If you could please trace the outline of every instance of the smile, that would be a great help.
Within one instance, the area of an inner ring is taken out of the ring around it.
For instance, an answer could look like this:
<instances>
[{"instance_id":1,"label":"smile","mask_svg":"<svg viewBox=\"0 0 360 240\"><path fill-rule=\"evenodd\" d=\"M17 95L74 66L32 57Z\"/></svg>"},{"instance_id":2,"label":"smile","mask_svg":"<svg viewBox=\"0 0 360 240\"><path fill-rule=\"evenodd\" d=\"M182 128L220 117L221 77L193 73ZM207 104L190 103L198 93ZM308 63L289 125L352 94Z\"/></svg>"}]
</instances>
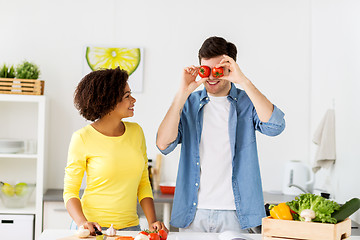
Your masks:
<instances>
[{"instance_id":1,"label":"smile","mask_svg":"<svg viewBox=\"0 0 360 240\"><path fill-rule=\"evenodd\" d=\"M209 81L209 80L206 82L210 85L215 85L221 81Z\"/></svg>"}]
</instances>

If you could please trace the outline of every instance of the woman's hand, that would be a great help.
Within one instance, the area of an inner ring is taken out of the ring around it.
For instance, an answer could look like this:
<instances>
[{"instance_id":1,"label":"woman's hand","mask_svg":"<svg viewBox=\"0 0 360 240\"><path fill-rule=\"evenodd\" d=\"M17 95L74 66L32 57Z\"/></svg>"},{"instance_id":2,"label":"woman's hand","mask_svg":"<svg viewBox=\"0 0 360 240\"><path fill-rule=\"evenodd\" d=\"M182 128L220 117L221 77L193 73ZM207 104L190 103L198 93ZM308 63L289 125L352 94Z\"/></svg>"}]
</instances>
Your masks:
<instances>
[{"instance_id":1,"label":"woman's hand","mask_svg":"<svg viewBox=\"0 0 360 240\"><path fill-rule=\"evenodd\" d=\"M87 221L85 222L81 225L85 228L83 229L88 229L90 230L90 234L93 235L95 235L95 230L102 231L102 229L100 225L96 222L89 222Z\"/></svg>"},{"instance_id":2,"label":"woman's hand","mask_svg":"<svg viewBox=\"0 0 360 240\"><path fill-rule=\"evenodd\" d=\"M168 233L169 231L165 226L163 222L157 221L155 222L154 222L150 224L149 225L149 229L150 231L154 231L157 230L157 231L161 230L161 229L166 231Z\"/></svg>"},{"instance_id":3,"label":"woman's hand","mask_svg":"<svg viewBox=\"0 0 360 240\"><path fill-rule=\"evenodd\" d=\"M196 80L197 75L198 77L198 73L199 67L195 67L193 64L192 66L186 67L184 68L182 76L181 88L180 90L187 95L189 95L199 86L203 83L204 83L206 79L201 79L197 81Z\"/></svg>"},{"instance_id":4,"label":"woman's hand","mask_svg":"<svg viewBox=\"0 0 360 240\"><path fill-rule=\"evenodd\" d=\"M241 85L247 81L249 81L246 77L241 70L239 66L235 61L234 59L226 55L223 55L223 59L220 61L221 62L215 66L218 67L223 67L225 71L224 70L224 74L225 76L223 78L231 82L236 83Z\"/></svg>"}]
</instances>

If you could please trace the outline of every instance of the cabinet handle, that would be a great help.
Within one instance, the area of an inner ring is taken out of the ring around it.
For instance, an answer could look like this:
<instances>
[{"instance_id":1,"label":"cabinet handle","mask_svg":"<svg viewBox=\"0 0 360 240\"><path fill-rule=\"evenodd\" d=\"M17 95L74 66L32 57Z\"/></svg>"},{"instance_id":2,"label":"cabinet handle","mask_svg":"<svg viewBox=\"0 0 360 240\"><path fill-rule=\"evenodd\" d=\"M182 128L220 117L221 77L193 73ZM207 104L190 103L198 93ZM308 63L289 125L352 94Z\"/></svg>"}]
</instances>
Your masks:
<instances>
[{"instance_id":1,"label":"cabinet handle","mask_svg":"<svg viewBox=\"0 0 360 240\"><path fill-rule=\"evenodd\" d=\"M58 212L66 212L68 211L64 208L55 208L57 209L53 209L53 211Z\"/></svg>"},{"instance_id":2,"label":"cabinet handle","mask_svg":"<svg viewBox=\"0 0 360 240\"><path fill-rule=\"evenodd\" d=\"M1 223L4 224L12 224L15 222L12 220L1 220Z\"/></svg>"}]
</instances>

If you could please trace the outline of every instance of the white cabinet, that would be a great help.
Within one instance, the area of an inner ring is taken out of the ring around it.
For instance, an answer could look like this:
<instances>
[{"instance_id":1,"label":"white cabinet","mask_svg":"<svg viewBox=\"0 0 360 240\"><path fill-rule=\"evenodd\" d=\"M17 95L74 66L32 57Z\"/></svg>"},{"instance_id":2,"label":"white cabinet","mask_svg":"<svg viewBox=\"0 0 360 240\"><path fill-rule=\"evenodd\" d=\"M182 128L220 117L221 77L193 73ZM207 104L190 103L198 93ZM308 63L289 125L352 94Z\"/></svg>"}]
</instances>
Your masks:
<instances>
[{"instance_id":1,"label":"white cabinet","mask_svg":"<svg viewBox=\"0 0 360 240\"><path fill-rule=\"evenodd\" d=\"M44 189L44 163L45 149L46 97L42 96L24 95L0 94L0 138L10 138L30 140L35 147L36 151L12 154L0 154L0 181L7 182L22 182L35 183L36 187L27 206L23 208L6 208L0 200L0 214L17 215L35 215L35 240L39 237L42 230L43 193Z\"/></svg>"},{"instance_id":2,"label":"white cabinet","mask_svg":"<svg viewBox=\"0 0 360 240\"><path fill-rule=\"evenodd\" d=\"M28 240L32 240L34 236L34 215L1 215L0 213L0 225L1 239L15 239Z\"/></svg>"},{"instance_id":3,"label":"white cabinet","mask_svg":"<svg viewBox=\"0 0 360 240\"><path fill-rule=\"evenodd\" d=\"M43 228L44 230L49 229L70 229L70 227L72 220L66 209L63 201L54 201L56 202L49 201L45 201L44 204L44 209Z\"/></svg>"}]
</instances>

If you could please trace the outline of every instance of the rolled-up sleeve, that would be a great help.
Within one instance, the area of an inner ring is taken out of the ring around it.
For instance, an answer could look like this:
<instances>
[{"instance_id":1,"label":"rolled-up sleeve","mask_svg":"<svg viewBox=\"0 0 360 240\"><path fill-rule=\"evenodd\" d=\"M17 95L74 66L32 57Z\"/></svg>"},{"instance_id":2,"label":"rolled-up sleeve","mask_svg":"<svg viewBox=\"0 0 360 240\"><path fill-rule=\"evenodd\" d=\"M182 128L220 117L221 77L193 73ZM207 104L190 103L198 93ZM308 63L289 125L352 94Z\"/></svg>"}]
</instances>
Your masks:
<instances>
[{"instance_id":1,"label":"rolled-up sleeve","mask_svg":"<svg viewBox=\"0 0 360 240\"><path fill-rule=\"evenodd\" d=\"M157 147L162 154L166 155L173 151L181 141L182 131L182 127L181 120L180 120L178 128L178 134L176 139L171 143L170 143L166 149L162 150Z\"/></svg>"},{"instance_id":2,"label":"rolled-up sleeve","mask_svg":"<svg viewBox=\"0 0 360 240\"><path fill-rule=\"evenodd\" d=\"M275 105L273 105L274 107L272 114L268 122L263 122L259 119L255 110L254 108L254 112L255 128L260 132L266 135L271 136L276 136L280 134L285 128L285 121L284 116L285 114Z\"/></svg>"},{"instance_id":3,"label":"rolled-up sleeve","mask_svg":"<svg viewBox=\"0 0 360 240\"><path fill-rule=\"evenodd\" d=\"M65 169L64 186L63 198L65 206L69 199L74 198L80 199L79 196L79 192L86 167L86 156L84 150L85 146L83 141L81 137L78 133L74 133L72 136L69 147L67 165Z\"/></svg>"}]
</instances>

